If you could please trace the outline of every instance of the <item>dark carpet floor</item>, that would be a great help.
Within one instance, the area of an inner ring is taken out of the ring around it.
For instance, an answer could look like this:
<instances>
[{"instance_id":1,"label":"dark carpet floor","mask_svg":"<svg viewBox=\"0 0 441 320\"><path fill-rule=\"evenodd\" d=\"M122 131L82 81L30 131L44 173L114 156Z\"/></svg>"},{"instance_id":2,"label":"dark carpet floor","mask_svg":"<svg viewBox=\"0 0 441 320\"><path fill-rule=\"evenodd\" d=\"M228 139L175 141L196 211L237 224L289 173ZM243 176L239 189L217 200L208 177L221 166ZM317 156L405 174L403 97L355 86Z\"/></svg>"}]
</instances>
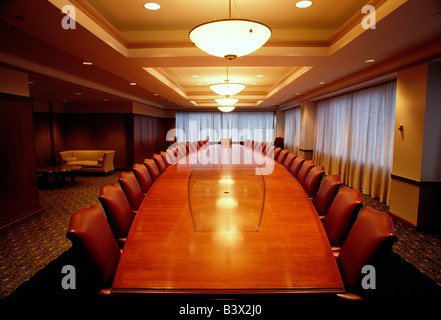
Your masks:
<instances>
[{"instance_id":1,"label":"dark carpet floor","mask_svg":"<svg viewBox=\"0 0 441 320\"><path fill-rule=\"evenodd\" d=\"M40 189L40 199L42 214L18 225L2 231L0 235L0 291L2 302L43 299L97 299L95 287L93 283L94 275L90 273L85 261L77 272L77 288L73 290L65 290L60 286L64 275L60 272L63 266L71 264L78 265L79 256L72 248L65 236L72 212L95 203L100 205L98 198L100 187L117 182L117 173L105 176L79 176L75 184L62 187L48 187ZM399 239L381 267L376 270L377 280L377 289L364 292L364 298L371 301L388 300L441 300L441 240L439 234L429 234L415 231L395 221L396 232ZM388 207L369 197L364 197L365 206L372 206L377 209L387 211ZM285 295L282 299L294 299ZM167 299L174 298L169 295Z\"/></svg>"}]
</instances>

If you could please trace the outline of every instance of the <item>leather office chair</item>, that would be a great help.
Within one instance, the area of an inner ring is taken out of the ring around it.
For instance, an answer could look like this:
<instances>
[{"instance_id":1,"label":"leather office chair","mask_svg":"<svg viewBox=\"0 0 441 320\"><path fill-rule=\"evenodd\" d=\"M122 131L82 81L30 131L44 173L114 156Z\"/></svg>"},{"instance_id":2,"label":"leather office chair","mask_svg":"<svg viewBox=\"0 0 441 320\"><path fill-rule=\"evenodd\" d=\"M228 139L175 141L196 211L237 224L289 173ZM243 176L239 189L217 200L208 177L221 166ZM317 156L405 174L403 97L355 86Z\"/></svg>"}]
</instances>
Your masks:
<instances>
[{"instance_id":1,"label":"leather office chair","mask_svg":"<svg viewBox=\"0 0 441 320\"><path fill-rule=\"evenodd\" d=\"M305 160L301 166L299 171L298 172L297 176L295 176L298 182L302 185L306 179L306 178L310 171L314 166L314 164L313 160Z\"/></svg>"},{"instance_id":2,"label":"leather office chair","mask_svg":"<svg viewBox=\"0 0 441 320\"><path fill-rule=\"evenodd\" d=\"M355 189L351 189L347 187L343 187L338 192L327 213L326 218L323 222L323 226L325 230L332 248L336 255L338 254L352 226L357 218L359 211L363 205L361 192Z\"/></svg>"},{"instance_id":3,"label":"leather office chair","mask_svg":"<svg viewBox=\"0 0 441 320\"><path fill-rule=\"evenodd\" d=\"M313 166L313 167L309 172L302 186L305 191L312 200L315 196L318 190L324 174L325 170L323 166Z\"/></svg>"},{"instance_id":4,"label":"leather office chair","mask_svg":"<svg viewBox=\"0 0 441 320\"><path fill-rule=\"evenodd\" d=\"M267 146L266 155L269 157L274 160L274 158L275 146L273 145L269 145Z\"/></svg>"},{"instance_id":5,"label":"leather office chair","mask_svg":"<svg viewBox=\"0 0 441 320\"><path fill-rule=\"evenodd\" d=\"M292 165L293 162L297 156L297 154L295 153L288 153L288 155L286 157L284 163L283 161L283 166L287 169L289 169Z\"/></svg>"},{"instance_id":6,"label":"leather office chair","mask_svg":"<svg viewBox=\"0 0 441 320\"><path fill-rule=\"evenodd\" d=\"M295 158L290 168L288 169L291 174L292 174L296 179L299 172L301 167L302 167L303 163L305 160L304 156L299 156Z\"/></svg>"},{"instance_id":7,"label":"leather office chair","mask_svg":"<svg viewBox=\"0 0 441 320\"><path fill-rule=\"evenodd\" d=\"M262 152L262 142L260 141L256 142L255 141L254 150L258 152Z\"/></svg>"},{"instance_id":8,"label":"leather office chair","mask_svg":"<svg viewBox=\"0 0 441 320\"><path fill-rule=\"evenodd\" d=\"M125 195L124 192L118 183L111 185L106 185L101 188L99 199L102 205L111 229L121 248L124 244L135 215L128 200Z\"/></svg>"},{"instance_id":9,"label":"leather office chair","mask_svg":"<svg viewBox=\"0 0 441 320\"><path fill-rule=\"evenodd\" d=\"M144 161L143 163L146 167L147 168L151 178L154 183L158 178L159 178L161 174L154 160L152 159L144 159Z\"/></svg>"},{"instance_id":10,"label":"leather office chair","mask_svg":"<svg viewBox=\"0 0 441 320\"><path fill-rule=\"evenodd\" d=\"M380 262L385 253L391 250L392 246L397 240L395 233L392 219L387 213L374 210L373 208L367 207L361 212L350 231L344 244L343 245L339 254L336 258L345 288L347 292L344 294L339 294L338 298L349 300L362 300L361 296L356 293L361 293L362 268L367 265L374 265Z\"/></svg>"},{"instance_id":11,"label":"leather office chair","mask_svg":"<svg viewBox=\"0 0 441 320\"><path fill-rule=\"evenodd\" d=\"M147 168L144 164L141 164L135 163L132 167L133 170L141 189L144 194L148 192L153 183Z\"/></svg>"},{"instance_id":12,"label":"leather office chair","mask_svg":"<svg viewBox=\"0 0 441 320\"><path fill-rule=\"evenodd\" d=\"M282 149L279 147L275 147L274 152L274 161L278 161L277 160Z\"/></svg>"},{"instance_id":13,"label":"leather office chair","mask_svg":"<svg viewBox=\"0 0 441 320\"><path fill-rule=\"evenodd\" d=\"M312 201L313 204L321 220L325 220L324 219L339 189L342 184L341 179L339 175L326 175L323 179L315 196Z\"/></svg>"},{"instance_id":14,"label":"leather office chair","mask_svg":"<svg viewBox=\"0 0 441 320\"><path fill-rule=\"evenodd\" d=\"M286 149L282 149L284 150L281 150L278 156L276 161L281 164L283 164L288 154L288 150Z\"/></svg>"},{"instance_id":15,"label":"leather office chair","mask_svg":"<svg viewBox=\"0 0 441 320\"><path fill-rule=\"evenodd\" d=\"M167 161L171 164L173 164L177 162L177 156L175 156L175 154L174 150L170 149L166 149L166 151L165 151L167 155Z\"/></svg>"},{"instance_id":16,"label":"leather office chair","mask_svg":"<svg viewBox=\"0 0 441 320\"><path fill-rule=\"evenodd\" d=\"M134 212L136 212L144 198L144 194L142 190L134 173L132 172L120 172L118 181L121 187L124 192L129 203Z\"/></svg>"},{"instance_id":17,"label":"leather office chair","mask_svg":"<svg viewBox=\"0 0 441 320\"><path fill-rule=\"evenodd\" d=\"M100 289L99 295L110 295L110 287L112 283L117 265L121 254L121 251L114 237L104 214L98 205L93 205L88 208L80 209L73 213L66 236L71 242L73 247L83 253L92 263L97 273L98 285Z\"/></svg>"},{"instance_id":18,"label":"leather office chair","mask_svg":"<svg viewBox=\"0 0 441 320\"><path fill-rule=\"evenodd\" d=\"M167 167L164 161L162 156L159 154L154 154L153 157L152 157L160 173L161 174L162 174L166 171Z\"/></svg>"},{"instance_id":19,"label":"leather office chair","mask_svg":"<svg viewBox=\"0 0 441 320\"><path fill-rule=\"evenodd\" d=\"M167 168L168 167L172 165L171 160L169 160L169 157L166 151L160 151L160 153L159 153L163 160Z\"/></svg>"},{"instance_id":20,"label":"leather office chair","mask_svg":"<svg viewBox=\"0 0 441 320\"><path fill-rule=\"evenodd\" d=\"M266 151L267 145L264 141L262 144L262 149L261 150L262 154L266 154Z\"/></svg>"},{"instance_id":21,"label":"leather office chair","mask_svg":"<svg viewBox=\"0 0 441 320\"><path fill-rule=\"evenodd\" d=\"M282 137L276 137L274 142L274 146L275 144L276 148L279 147L282 149L284 148L284 138Z\"/></svg>"}]
</instances>

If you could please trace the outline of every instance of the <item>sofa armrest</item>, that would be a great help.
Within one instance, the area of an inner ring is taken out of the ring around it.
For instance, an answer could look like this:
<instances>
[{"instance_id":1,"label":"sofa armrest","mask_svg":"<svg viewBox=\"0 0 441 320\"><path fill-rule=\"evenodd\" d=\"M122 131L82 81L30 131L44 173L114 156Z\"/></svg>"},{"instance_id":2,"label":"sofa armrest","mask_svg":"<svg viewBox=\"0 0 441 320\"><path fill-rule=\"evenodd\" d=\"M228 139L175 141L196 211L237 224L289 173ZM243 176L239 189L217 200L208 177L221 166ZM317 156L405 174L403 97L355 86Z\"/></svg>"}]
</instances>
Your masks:
<instances>
[{"instance_id":1,"label":"sofa armrest","mask_svg":"<svg viewBox=\"0 0 441 320\"><path fill-rule=\"evenodd\" d=\"M115 151L105 151L103 156L102 165L104 172L113 171L114 169L114 165L113 163Z\"/></svg>"},{"instance_id":2,"label":"sofa armrest","mask_svg":"<svg viewBox=\"0 0 441 320\"><path fill-rule=\"evenodd\" d=\"M59 152L61 163L62 164L66 163L68 158L72 158L73 157L73 153L72 150L67 150L69 151L61 151Z\"/></svg>"}]
</instances>

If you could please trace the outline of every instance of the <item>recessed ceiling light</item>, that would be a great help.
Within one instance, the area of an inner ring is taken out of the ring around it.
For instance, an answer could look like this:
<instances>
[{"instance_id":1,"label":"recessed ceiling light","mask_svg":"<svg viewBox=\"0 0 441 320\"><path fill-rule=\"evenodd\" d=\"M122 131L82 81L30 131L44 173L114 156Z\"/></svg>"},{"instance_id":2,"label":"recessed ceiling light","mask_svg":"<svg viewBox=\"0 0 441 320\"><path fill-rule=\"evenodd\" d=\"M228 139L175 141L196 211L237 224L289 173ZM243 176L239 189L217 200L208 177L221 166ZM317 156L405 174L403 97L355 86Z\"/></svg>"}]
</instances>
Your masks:
<instances>
[{"instance_id":1,"label":"recessed ceiling light","mask_svg":"<svg viewBox=\"0 0 441 320\"><path fill-rule=\"evenodd\" d=\"M252 82L254 83L250 83L250 85L256 85L258 83Z\"/></svg>"},{"instance_id":2,"label":"recessed ceiling light","mask_svg":"<svg viewBox=\"0 0 441 320\"><path fill-rule=\"evenodd\" d=\"M258 75L255 77L263 77L263 75Z\"/></svg>"},{"instance_id":3,"label":"recessed ceiling light","mask_svg":"<svg viewBox=\"0 0 441 320\"><path fill-rule=\"evenodd\" d=\"M325 82L321 81L320 84L325 84Z\"/></svg>"},{"instance_id":4,"label":"recessed ceiling light","mask_svg":"<svg viewBox=\"0 0 441 320\"><path fill-rule=\"evenodd\" d=\"M83 93L79 92L75 92L75 95L81 95Z\"/></svg>"},{"instance_id":5,"label":"recessed ceiling light","mask_svg":"<svg viewBox=\"0 0 441 320\"><path fill-rule=\"evenodd\" d=\"M196 84L198 85L199 86L200 86L204 84L200 82Z\"/></svg>"},{"instance_id":6,"label":"recessed ceiling light","mask_svg":"<svg viewBox=\"0 0 441 320\"><path fill-rule=\"evenodd\" d=\"M160 9L160 5L156 3L150 2L149 3L145 3L144 6L146 9L151 10L158 10Z\"/></svg>"},{"instance_id":7,"label":"recessed ceiling light","mask_svg":"<svg viewBox=\"0 0 441 320\"><path fill-rule=\"evenodd\" d=\"M88 61L84 61L83 64L84 65L92 65L93 63Z\"/></svg>"},{"instance_id":8,"label":"recessed ceiling light","mask_svg":"<svg viewBox=\"0 0 441 320\"><path fill-rule=\"evenodd\" d=\"M301 8L306 8L312 5L312 1L299 1L296 3L296 7Z\"/></svg>"},{"instance_id":9,"label":"recessed ceiling light","mask_svg":"<svg viewBox=\"0 0 441 320\"><path fill-rule=\"evenodd\" d=\"M160 95L157 93L152 94L155 96L156 96Z\"/></svg>"},{"instance_id":10,"label":"recessed ceiling light","mask_svg":"<svg viewBox=\"0 0 441 320\"><path fill-rule=\"evenodd\" d=\"M198 75L192 75L193 78L198 78L200 76Z\"/></svg>"},{"instance_id":11,"label":"recessed ceiling light","mask_svg":"<svg viewBox=\"0 0 441 320\"><path fill-rule=\"evenodd\" d=\"M131 82L130 85L132 86L136 86L136 83L135 82Z\"/></svg>"},{"instance_id":12,"label":"recessed ceiling light","mask_svg":"<svg viewBox=\"0 0 441 320\"><path fill-rule=\"evenodd\" d=\"M369 59L364 62L369 63L375 62L375 60L373 59Z\"/></svg>"}]
</instances>

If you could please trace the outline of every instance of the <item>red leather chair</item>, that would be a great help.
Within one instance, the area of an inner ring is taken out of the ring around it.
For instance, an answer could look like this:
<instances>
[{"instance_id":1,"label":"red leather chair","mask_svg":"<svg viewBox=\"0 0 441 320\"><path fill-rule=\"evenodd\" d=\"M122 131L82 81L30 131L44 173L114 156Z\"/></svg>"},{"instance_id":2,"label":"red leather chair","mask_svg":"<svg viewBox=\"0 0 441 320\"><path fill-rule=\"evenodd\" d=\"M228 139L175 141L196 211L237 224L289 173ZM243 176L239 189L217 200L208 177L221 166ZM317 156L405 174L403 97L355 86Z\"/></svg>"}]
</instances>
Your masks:
<instances>
[{"instance_id":1,"label":"red leather chair","mask_svg":"<svg viewBox=\"0 0 441 320\"><path fill-rule=\"evenodd\" d=\"M158 154L154 154L153 157L152 157L160 173L161 174L162 174L166 171L167 167L164 161L162 156Z\"/></svg>"},{"instance_id":2,"label":"red leather chair","mask_svg":"<svg viewBox=\"0 0 441 320\"><path fill-rule=\"evenodd\" d=\"M144 194L148 192L148 191L151 187L153 183L147 168L144 164L139 164L137 163L132 166L133 170L141 189Z\"/></svg>"},{"instance_id":3,"label":"red leather chair","mask_svg":"<svg viewBox=\"0 0 441 320\"><path fill-rule=\"evenodd\" d=\"M80 209L73 213L66 236L72 242L72 246L84 253L87 258L91 261L97 273L98 286L102 289L99 292L100 295L110 295L110 288L121 253L121 251L114 237L104 214L98 205L93 205L88 208Z\"/></svg>"},{"instance_id":4,"label":"red leather chair","mask_svg":"<svg viewBox=\"0 0 441 320\"><path fill-rule=\"evenodd\" d=\"M169 158L168 154L164 151L160 151L160 156L162 157L163 161L164 162L166 167L168 167L172 165L173 164L169 161L168 157Z\"/></svg>"},{"instance_id":5,"label":"red leather chair","mask_svg":"<svg viewBox=\"0 0 441 320\"><path fill-rule=\"evenodd\" d=\"M254 146L254 150L258 152L262 152L262 142L260 141L256 142L255 142Z\"/></svg>"},{"instance_id":6,"label":"red leather chair","mask_svg":"<svg viewBox=\"0 0 441 320\"><path fill-rule=\"evenodd\" d=\"M176 155L175 157L175 153L172 149L168 149L165 151L167 155L166 158L168 163L172 164L176 163L177 159Z\"/></svg>"},{"instance_id":7,"label":"red leather chair","mask_svg":"<svg viewBox=\"0 0 441 320\"><path fill-rule=\"evenodd\" d=\"M347 187L344 187L340 189L331 205L323 222L323 226L327 234L330 243L334 252L338 252L342 246L357 217L359 211L363 205L361 192L355 189L351 189Z\"/></svg>"},{"instance_id":8,"label":"red leather chair","mask_svg":"<svg viewBox=\"0 0 441 320\"><path fill-rule=\"evenodd\" d=\"M264 141L262 144L262 147L261 152L264 154L266 154L266 151L267 145Z\"/></svg>"},{"instance_id":9,"label":"red leather chair","mask_svg":"<svg viewBox=\"0 0 441 320\"><path fill-rule=\"evenodd\" d=\"M284 138L282 137L276 137L274 143L274 144L276 147L280 147L282 150L284 147Z\"/></svg>"},{"instance_id":10,"label":"red leather chair","mask_svg":"<svg viewBox=\"0 0 441 320\"><path fill-rule=\"evenodd\" d=\"M246 147L250 147L252 143L250 139L245 139L244 142L244 146Z\"/></svg>"},{"instance_id":11,"label":"red leather chair","mask_svg":"<svg viewBox=\"0 0 441 320\"><path fill-rule=\"evenodd\" d=\"M274 152L274 161L278 161L277 160L282 149L279 147L275 147Z\"/></svg>"},{"instance_id":12,"label":"red leather chair","mask_svg":"<svg viewBox=\"0 0 441 320\"><path fill-rule=\"evenodd\" d=\"M144 194L142 190L134 173L132 172L120 172L118 182L120 183L121 187L124 192L129 203L134 212L136 212L144 198Z\"/></svg>"},{"instance_id":13,"label":"red leather chair","mask_svg":"<svg viewBox=\"0 0 441 320\"><path fill-rule=\"evenodd\" d=\"M274 156L275 146L273 145L267 145L266 155L272 159L274 160Z\"/></svg>"},{"instance_id":14,"label":"red leather chair","mask_svg":"<svg viewBox=\"0 0 441 320\"><path fill-rule=\"evenodd\" d=\"M99 199L104 209L110 227L119 245L122 247L124 244L135 215L120 185L117 183L112 185L106 185L101 188Z\"/></svg>"},{"instance_id":15,"label":"red leather chair","mask_svg":"<svg viewBox=\"0 0 441 320\"><path fill-rule=\"evenodd\" d=\"M282 149L284 150L281 150L278 156L276 161L281 164L283 164L288 154L288 150L286 149Z\"/></svg>"},{"instance_id":16,"label":"red leather chair","mask_svg":"<svg viewBox=\"0 0 441 320\"><path fill-rule=\"evenodd\" d=\"M283 161L283 166L287 169L289 169L292 165L293 162L297 156L297 154L295 153L288 153L288 155L286 157L284 163Z\"/></svg>"},{"instance_id":17,"label":"red leather chair","mask_svg":"<svg viewBox=\"0 0 441 320\"><path fill-rule=\"evenodd\" d=\"M299 171L298 172L297 176L295 176L298 182L299 182L302 186L305 180L306 180L307 176L312 168L314 167L314 163L313 160L305 160L301 166Z\"/></svg>"},{"instance_id":18,"label":"red leather chair","mask_svg":"<svg viewBox=\"0 0 441 320\"><path fill-rule=\"evenodd\" d=\"M159 178L161 174L154 160L152 159L144 159L144 164L148 170L148 171L153 182L154 182Z\"/></svg>"},{"instance_id":19,"label":"red leather chair","mask_svg":"<svg viewBox=\"0 0 441 320\"><path fill-rule=\"evenodd\" d=\"M303 163L305 160L304 156L299 156L301 157L296 157L293 162L290 168L288 169L291 174L292 174L296 179L299 172L301 167L302 167Z\"/></svg>"},{"instance_id":20,"label":"red leather chair","mask_svg":"<svg viewBox=\"0 0 441 320\"><path fill-rule=\"evenodd\" d=\"M309 197L312 199L314 198L318 190L324 174L325 170L323 166L313 166L313 167L308 174L307 177L302 185L303 188Z\"/></svg>"},{"instance_id":21,"label":"red leather chair","mask_svg":"<svg viewBox=\"0 0 441 320\"><path fill-rule=\"evenodd\" d=\"M391 250L392 246L397 240L394 229L393 222L390 216L386 213L375 210L368 206L361 212L350 231L344 244L343 245L339 254L336 258L344 284L346 290L346 294L339 294L338 297L342 299L353 300L361 300L362 298L358 293L362 292L361 288L362 268L367 265L374 265L380 261L384 254Z\"/></svg>"},{"instance_id":22,"label":"red leather chair","mask_svg":"<svg viewBox=\"0 0 441 320\"><path fill-rule=\"evenodd\" d=\"M341 179L339 175L326 175L323 179L315 196L312 201L313 204L321 220L324 219L339 189L342 184Z\"/></svg>"}]
</instances>

